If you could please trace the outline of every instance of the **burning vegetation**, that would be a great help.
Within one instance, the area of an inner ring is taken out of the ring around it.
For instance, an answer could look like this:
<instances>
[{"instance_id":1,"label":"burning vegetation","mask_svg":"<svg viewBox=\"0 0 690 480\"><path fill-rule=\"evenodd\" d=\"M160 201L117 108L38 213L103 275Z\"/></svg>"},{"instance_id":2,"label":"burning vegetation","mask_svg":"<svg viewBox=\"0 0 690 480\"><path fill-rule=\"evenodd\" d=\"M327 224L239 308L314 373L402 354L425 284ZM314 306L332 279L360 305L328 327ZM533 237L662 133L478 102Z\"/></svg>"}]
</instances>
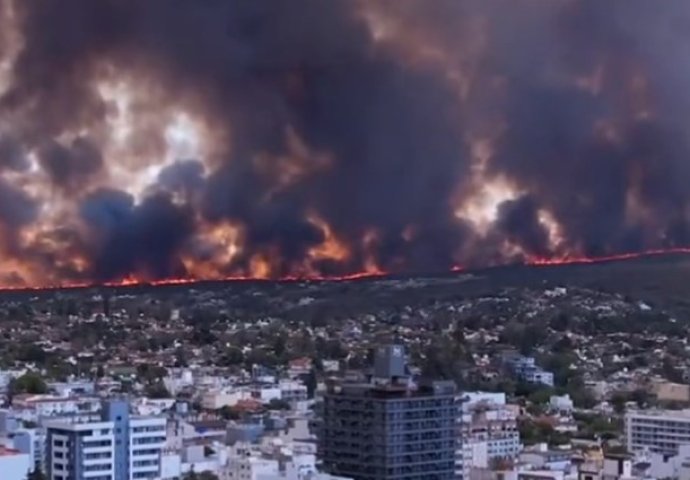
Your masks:
<instances>
[{"instance_id":1,"label":"burning vegetation","mask_svg":"<svg viewBox=\"0 0 690 480\"><path fill-rule=\"evenodd\" d=\"M392 272L427 272L515 262L544 264L630 256L645 251L684 251L690 244L690 172L688 66L684 59L690 45L690 5L684 1L521 0L507 3L499 0L301 0L289 2L172 2L168 0L5 0L0 3L0 285L10 287L237 278L348 278Z\"/></svg>"}]
</instances>

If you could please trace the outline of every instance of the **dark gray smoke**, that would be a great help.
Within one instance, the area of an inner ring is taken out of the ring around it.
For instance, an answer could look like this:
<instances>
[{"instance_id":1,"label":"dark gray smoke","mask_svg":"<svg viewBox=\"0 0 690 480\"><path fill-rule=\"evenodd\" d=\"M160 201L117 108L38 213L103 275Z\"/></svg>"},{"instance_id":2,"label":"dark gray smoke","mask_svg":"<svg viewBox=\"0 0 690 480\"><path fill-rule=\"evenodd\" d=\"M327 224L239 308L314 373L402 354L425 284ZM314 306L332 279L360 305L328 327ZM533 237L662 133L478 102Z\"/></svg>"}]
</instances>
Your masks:
<instances>
[{"instance_id":1,"label":"dark gray smoke","mask_svg":"<svg viewBox=\"0 0 690 480\"><path fill-rule=\"evenodd\" d=\"M8 0L0 13L0 55L10 66L0 104L0 224L8 245L0 254L16 258L31 273L64 256L86 258L85 270L72 265L54 275L65 280L112 280L130 276L156 278L198 275L189 265L214 263L213 275L251 274L258 257L270 263L270 276L309 274L341 275L373 268L396 271L446 270L457 264L472 265L566 255L599 255L687 245L690 190L688 131L690 64L684 59L690 45L690 6L685 0L606 2L597 1L485 0L321 0L229 2L224 0ZM166 159L167 123L178 110L202 124L203 157ZM137 102L130 106L128 137L116 139L112 119L117 108L102 88L120 82L138 90ZM494 201L495 214L486 226L466 211L485 186L499 181L511 188ZM229 261L227 243L209 236L214 228L228 224L238 230L240 246ZM43 224L48 241L15 238ZM322 247L334 237L347 254ZM475 153L478 141L490 146L484 156ZM39 213L40 204L56 205ZM330 226L327 233L315 218Z\"/></svg>"}]
</instances>

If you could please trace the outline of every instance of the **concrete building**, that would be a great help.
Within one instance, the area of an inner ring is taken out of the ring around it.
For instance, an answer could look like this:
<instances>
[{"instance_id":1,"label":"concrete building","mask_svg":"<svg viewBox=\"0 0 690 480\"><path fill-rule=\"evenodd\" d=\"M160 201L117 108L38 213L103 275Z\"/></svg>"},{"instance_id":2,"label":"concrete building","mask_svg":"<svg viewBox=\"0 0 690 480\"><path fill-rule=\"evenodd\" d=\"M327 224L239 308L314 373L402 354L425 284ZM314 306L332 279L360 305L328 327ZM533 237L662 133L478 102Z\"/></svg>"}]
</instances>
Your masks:
<instances>
[{"instance_id":1,"label":"concrete building","mask_svg":"<svg viewBox=\"0 0 690 480\"><path fill-rule=\"evenodd\" d=\"M506 353L502 358L503 367L510 371L519 379L525 382L544 385L554 387L554 377L552 372L548 372L537 365L534 357L528 357L511 352Z\"/></svg>"},{"instance_id":2,"label":"concrete building","mask_svg":"<svg viewBox=\"0 0 690 480\"><path fill-rule=\"evenodd\" d=\"M7 435L7 439L12 442L12 447L22 453L29 455L32 472L34 469L44 470L43 463L45 451L45 432L41 429L37 428L31 429L25 429L21 428Z\"/></svg>"},{"instance_id":3,"label":"concrete building","mask_svg":"<svg viewBox=\"0 0 690 480\"><path fill-rule=\"evenodd\" d=\"M311 358L304 357L291 360L288 367L288 375L292 378L299 377L297 376L308 374L312 367L312 362Z\"/></svg>"},{"instance_id":4,"label":"concrete building","mask_svg":"<svg viewBox=\"0 0 690 480\"><path fill-rule=\"evenodd\" d=\"M100 421L81 422L77 421L64 421L46 422L47 435L46 446L46 470L49 480L134 480L159 478L161 451L165 443L166 419L153 417L135 417L130 415L128 401L112 400L104 403Z\"/></svg>"},{"instance_id":5,"label":"concrete building","mask_svg":"<svg viewBox=\"0 0 690 480\"><path fill-rule=\"evenodd\" d=\"M306 386L299 382L293 381L284 381L286 380L280 382L278 386L280 390L281 394L281 399L290 402L296 402L303 401L307 400L308 396L308 392Z\"/></svg>"},{"instance_id":6,"label":"concrete building","mask_svg":"<svg viewBox=\"0 0 690 480\"><path fill-rule=\"evenodd\" d=\"M413 386L406 375L405 352L401 346L394 345L378 349L375 357L374 374L368 383L343 383L331 386L324 396L322 419L319 429L319 453L324 471L330 474L358 479L376 480L380 479L437 480L454 478L457 441L456 424L459 412L455 398L455 385L451 382L434 382Z\"/></svg>"},{"instance_id":7,"label":"concrete building","mask_svg":"<svg viewBox=\"0 0 690 480\"><path fill-rule=\"evenodd\" d=\"M518 410L517 406L507 405L505 393L475 392L469 392L462 395L462 421L460 425L462 452L457 458L462 460L462 468L457 471L464 478L469 478L473 469L484 469L488 468L497 461L511 461L518 457L522 447L517 422Z\"/></svg>"},{"instance_id":8,"label":"concrete building","mask_svg":"<svg viewBox=\"0 0 690 480\"><path fill-rule=\"evenodd\" d=\"M30 456L15 449L11 449L0 446L0 477L3 480L26 480L29 472L32 471L31 465Z\"/></svg>"},{"instance_id":9,"label":"concrete building","mask_svg":"<svg viewBox=\"0 0 690 480\"><path fill-rule=\"evenodd\" d=\"M95 395L96 393L95 383L91 380L73 380L66 382L52 382L48 384L49 389L56 392L56 394L62 397L91 396Z\"/></svg>"},{"instance_id":10,"label":"concrete building","mask_svg":"<svg viewBox=\"0 0 690 480\"><path fill-rule=\"evenodd\" d=\"M280 388L274 385L262 385L264 386L259 386L254 389L253 396L263 404L267 404L274 400L281 400L282 396Z\"/></svg>"},{"instance_id":11,"label":"concrete building","mask_svg":"<svg viewBox=\"0 0 690 480\"><path fill-rule=\"evenodd\" d=\"M236 405L243 400L248 400L253 398L252 392L249 388L239 387L229 387L221 389L211 389L202 394L201 401L202 408L210 410L216 410L226 406L231 407Z\"/></svg>"},{"instance_id":12,"label":"concrete building","mask_svg":"<svg viewBox=\"0 0 690 480\"><path fill-rule=\"evenodd\" d=\"M657 382L653 385L653 389L658 401L687 403L690 402L690 385L661 381L663 382Z\"/></svg>"},{"instance_id":13,"label":"concrete building","mask_svg":"<svg viewBox=\"0 0 690 480\"><path fill-rule=\"evenodd\" d=\"M645 467L644 472L647 477L660 479L667 478L690 479L690 444L679 446L679 454L674 456L669 456L651 452L638 452L634 461L634 465L641 465Z\"/></svg>"},{"instance_id":14,"label":"concrete building","mask_svg":"<svg viewBox=\"0 0 690 480\"><path fill-rule=\"evenodd\" d=\"M97 413L100 409L101 405L101 401L98 397L86 396L62 397L51 395L34 395L27 394L23 395L17 395L12 402L12 411L16 418L26 421L37 421L42 417L47 417L59 415L65 415Z\"/></svg>"},{"instance_id":15,"label":"concrete building","mask_svg":"<svg viewBox=\"0 0 690 480\"><path fill-rule=\"evenodd\" d=\"M632 457L626 454L609 454L604 457L602 465L597 474L593 475L589 474L580 470L580 476L585 480L590 480L586 477L591 477L591 480L631 480L635 478L649 478L645 475L639 476L634 475Z\"/></svg>"},{"instance_id":16,"label":"concrete building","mask_svg":"<svg viewBox=\"0 0 690 480\"><path fill-rule=\"evenodd\" d=\"M568 470L572 464L572 452L567 450L554 449L550 449L547 444L543 443L532 446L519 454L519 463L527 465L534 470L539 470L558 471L563 472Z\"/></svg>"},{"instance_id":17,"label":"concrete building","mask_svg":"<svg viewBox=\"0 0 690 480\"><path fill-rule=\"evenodd\" d=\"M678 455L680 446L690 444L690 410L629 410L625 416L625 434L627 450L631 452L649 451L669 456Z\"/></svg>"},{"instance_id":18,"label":"concrete building","mask_svg":"<svg viewBox=\"0 0 690 480\"><path fill-rule=\"evenodd\" d=\"M230 448L230 453L228 457L227 466L221 473L221 478L229 480L349 480L344 477L338 477L320 472L317 468L317 460L314 452L304 448L300 445L290 442L285 442L281 439L273 438L261 445L238 444Z\"/></svg>"},{"instance_id":19,"label":"concrete building","mask_svg":"<svg viewBox=\"0 0 690 480\"><path fill-rule=\"evenodd\" d=\"M21 423L14 412L3 408L0 412L0 434L6 434L11 433L15 431L19 428Z\"/></svg>"},{"instance_id":20,"label":"concrete building","mask_svg":"<svg viewBox=\"0 0 690 480\"><path fill-rule=\"evenodd\" d=\"M572 400L568 394L563 395L553 395L550 397L549 406L551 410L563 413L571 413L574 408L574 404Z\"/></svg>"},{"instance_id":21,"label":"concrete building","mask_svg":"<svg viewBox=\"0 0 690 480\"><path fill-rule=\"evenodd\" d=\"M256 480L263 476L276 476L279 472L279 462L274 459L261 458L252 454L250 447L246 445L238 445L233 453L231 463L230 461L229 476L229 480Z\"/></svg>"}]
</instances>

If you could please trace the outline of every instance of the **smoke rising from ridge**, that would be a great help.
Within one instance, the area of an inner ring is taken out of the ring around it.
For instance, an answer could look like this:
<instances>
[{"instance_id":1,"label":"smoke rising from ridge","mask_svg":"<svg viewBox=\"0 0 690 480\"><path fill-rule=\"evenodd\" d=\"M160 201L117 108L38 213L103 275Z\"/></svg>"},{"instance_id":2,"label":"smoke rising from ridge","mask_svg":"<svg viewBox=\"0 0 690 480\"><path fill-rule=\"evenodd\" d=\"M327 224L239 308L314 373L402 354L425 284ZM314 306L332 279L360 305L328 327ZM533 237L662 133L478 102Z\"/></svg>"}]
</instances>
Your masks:
<instances>
[{"instance_id":1,"label":"smoke rising from ridge","mask_svg":"<svg viewBox=\"0 0 690 480\"><path fill-rule=\"evenodd\" d=\"M496 0L313 0L248 2L161 0L0 0L0 284L50 285L130 279L323 276L382 271L403 272L447 270L457 265L474 266L542 258L602 255L690 245L690 126L690 64L684 57L690 46L690 5L683 1L521 0L507 3Z\"/></svg>"}]
</instances>

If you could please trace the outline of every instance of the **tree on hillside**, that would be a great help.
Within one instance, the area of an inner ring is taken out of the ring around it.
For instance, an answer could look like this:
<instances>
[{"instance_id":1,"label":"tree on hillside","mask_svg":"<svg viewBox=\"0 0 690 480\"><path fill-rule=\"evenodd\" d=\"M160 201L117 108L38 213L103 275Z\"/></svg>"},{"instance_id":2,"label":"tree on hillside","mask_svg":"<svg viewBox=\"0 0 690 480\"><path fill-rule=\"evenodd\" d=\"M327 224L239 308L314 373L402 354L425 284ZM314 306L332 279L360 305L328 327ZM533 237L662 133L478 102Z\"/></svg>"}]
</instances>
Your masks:
<instances>
[{"instance_id":1,"label":"tree on hillside","mask_svg":"<svg viewBox=\"0 0 690 480\"><path fill-rule=\"evenodd\" d=\"M150 384L146 386L145 392L147 397L154 399L158 399L171 398L172 396L167 388L162 381L158 381Z\"/></svg>"},{"instance_id":2,"label":"tree on hillside","mask_svg":"<svg viewBox=\"0 0 690 480\"><path fill-rule=\"evenodd\" d=\"M11 396L24 393L33 394L43 394L48 392L48 386L38 373L32 372L28 372L23 375L11 380L8 386L8 391Z\"/></svg>"}]
</instances>

